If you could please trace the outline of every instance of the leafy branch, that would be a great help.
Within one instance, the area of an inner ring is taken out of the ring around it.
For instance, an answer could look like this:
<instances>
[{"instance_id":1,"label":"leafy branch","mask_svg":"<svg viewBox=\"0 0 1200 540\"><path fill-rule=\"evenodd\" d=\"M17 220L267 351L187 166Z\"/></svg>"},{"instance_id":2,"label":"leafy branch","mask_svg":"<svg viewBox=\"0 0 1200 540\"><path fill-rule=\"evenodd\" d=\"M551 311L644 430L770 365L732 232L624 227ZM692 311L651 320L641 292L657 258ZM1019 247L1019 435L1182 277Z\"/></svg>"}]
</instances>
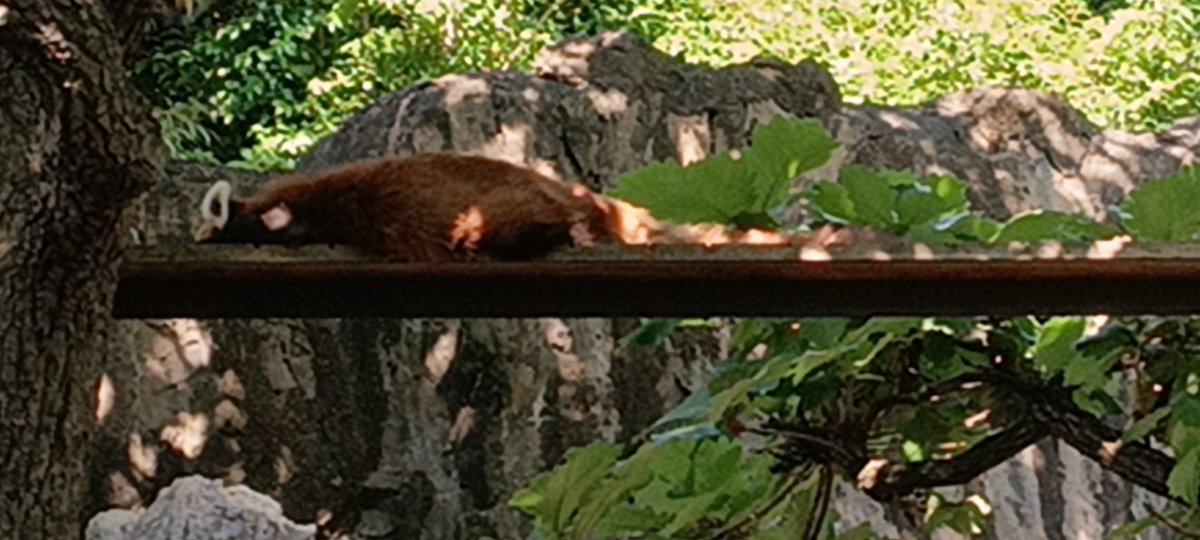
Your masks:
<instances>
[{"instance_id":1,"label":"leafy branch","mask_svg":"<svg viewBox=\"0 0 1200 540\"><path fill-rule=\"evenodd\" d=\"M536 518L539 534L549 538L579 538L634 534L706 539L720 534L770 538L799 532L813 539L830 535L823 482L797 482L814 470L842 475L878 501L906 501L937 487L964 484L1047 436L1059 439L1107 469L1152 492L1185 504L1195 516L1200 482L1200 368L1182 351L1200 352L1200 322L1112 321L1073 317L994 319L747 319L732 327L733 352L707 385L657 422L623 460L615 448L584 467L581 454L542 477L514 499L514 505ZM1110 225L1059 212L1029 212L1001 224L970 211L963 183L948 177L919 178L909 173L844 166L838 182L816 182L797 195L791 191L795 177L823 164L835 146L814 121L777 119L760 128L738 158L726 153L683 168L670 162L630 173L613 192L668 219L782 228L782 208L803 203L816 220L800 228L855 226L873 229L927 243L1089 242L1124 235L1139 241L1192 241L1200 234L1200 169L1189 169L1139 188L1111 212ZM986 513L980 501L947 502L934 492L925 525L977 532ZM654 347L689 329L678 321L651 321L621 342L623 347ZM1139 389L1124 403L1119 376L1136 378ZM1143 440L1152 437L1169 444L1176 460ZM844 532L843 538L870 537L867 531ZM1125 432L1111 427L1116 420L1130 426Z\"/></svg>"}]
</instances>

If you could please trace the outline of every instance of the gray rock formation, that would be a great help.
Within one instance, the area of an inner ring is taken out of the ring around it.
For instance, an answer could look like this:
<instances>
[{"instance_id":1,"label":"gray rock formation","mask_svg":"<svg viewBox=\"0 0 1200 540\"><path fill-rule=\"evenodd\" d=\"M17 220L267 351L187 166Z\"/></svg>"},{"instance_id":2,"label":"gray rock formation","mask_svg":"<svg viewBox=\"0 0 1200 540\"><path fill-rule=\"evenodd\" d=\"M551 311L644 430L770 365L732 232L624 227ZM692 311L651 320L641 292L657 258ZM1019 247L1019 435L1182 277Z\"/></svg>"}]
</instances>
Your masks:
<instances>
[{"instance_id":1,"label":"gray rock formation","mask_svg":"<svg viewBox=\"0 0 1200 540\"><path fill-rule=\"evenodd\" d=\"M140 505L180 475L198 474L246 485L279 501L286 517L307 524L328 513L332 524L355 523L362 538L474 539L523 537L528 525L505 503L510 495L574 446L633 435L701 385L728 348L726 330L690 330L651 350L623 350L615 344L636 320L301 320L125 321L108 374L112 399L97 447L93 492L97 508ZM1200 125L1193 119L1157 135L1101 132L1061 101L1024 90L978 90L951 95L923 107L900 109L842 108L836 84L817 65L765 61L714 71L677 62L624 34L607 34L593 39L571 40L542 54L534 74L507 72L450 76L394 93L350 118L303 161L302 169L322 168L366 157L444 151L484 154L531 165L563 179L610 187L622 173L665 158L689 161L745 144L755 126L779 114L820 119L843 145L830 164L808 178L829 178L844 163L954 175L968 182L972 204L998 219L1035 207L1080 211L1099 218L1132 187L1191 162L1200 144ZM1162 504L1053 441L1045 441L961 489L990 496L995 508L989 538L1097 538L1114 524L1140 515L1143 501ZM203 191L220 170L181 165L130 213L130 242L161 245L187 241ZM867 520L889 538L924 536L898 512L845 488L837 506L847 526ZM234 183L247 187L262 179L239 176ZM455 423L456 449L448 452Z\"/></svg>"},{"instance_id":2,"label":"gray rock formation","mask_svg":"<svg viewBox=\"0 0 1200 540\"><path fill-rule=\"evenodd\" d=\"M85 540L187 540L191 539L222 540L306 540L315 538L317 528L313 525L298 525L283 517L279 504L271 498L239 485L224 487L220 481L193 476L179 478L159 493L155 501L140 515L128 510L118 509L105 511L91 520L85 533Z\"/></svg>"}]
</instances>

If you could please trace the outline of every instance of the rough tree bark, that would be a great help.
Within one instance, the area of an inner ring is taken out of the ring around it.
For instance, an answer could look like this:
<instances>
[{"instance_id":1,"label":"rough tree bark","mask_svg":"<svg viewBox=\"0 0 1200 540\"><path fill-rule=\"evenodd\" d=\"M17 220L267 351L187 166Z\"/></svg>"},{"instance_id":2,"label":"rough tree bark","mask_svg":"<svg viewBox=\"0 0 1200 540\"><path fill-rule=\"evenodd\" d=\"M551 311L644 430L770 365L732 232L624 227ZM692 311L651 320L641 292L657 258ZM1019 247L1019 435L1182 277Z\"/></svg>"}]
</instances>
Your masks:
<instances>
[{"instance_id":1,"label":"rough tree bark","mask_svg":"<svg viewBox=\"0 0 1200 540\"><path fill-rule=\"evenodd\" d=\"M119 256L118 227L123 207L159 177L163 151L148 109L136 101L126 78L122 35L128 36L137 21L127 16L118 26L105 3L74 0L23 0L0 2L0 297L3 301L0 318L0 538L78 538L84 513L85 465L99 374L114 327L109 315ZM122 2L124 10L141 2Z\"/></svg>"}]
</instances>

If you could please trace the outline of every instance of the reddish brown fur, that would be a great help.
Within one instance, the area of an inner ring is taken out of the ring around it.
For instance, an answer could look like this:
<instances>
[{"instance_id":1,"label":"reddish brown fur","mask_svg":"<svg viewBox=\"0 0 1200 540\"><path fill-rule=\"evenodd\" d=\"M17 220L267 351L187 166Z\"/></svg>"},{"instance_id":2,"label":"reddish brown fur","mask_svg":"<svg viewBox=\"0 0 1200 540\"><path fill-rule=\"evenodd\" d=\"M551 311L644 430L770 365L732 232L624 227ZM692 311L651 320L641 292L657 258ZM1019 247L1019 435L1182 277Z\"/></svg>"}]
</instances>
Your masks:
<instances>
[{"instance_id":1,"label":"reddish brown fur","mask_svg":"<svg viewBox=\"0 0 1200 540\"><path fill-rule=\"evenodd\" d=\"M327 172L286 176L266 184L258 194L245 201L245 212L260 214L282 203L288 206L295 221L324 232L335 242L352 244L374 252L409 260L449 260L470 255L464 245L455 246L453 233L462 215L474 207L482 217L482 237L477 244L479 254L503 258L530 255L570 243L572 225L586 223L593 236L602 239L607 237L604 214L591 193L574 195L571 186L515 164L481 157L427 154L408 159L387 158L357 163Z\"/></svg>"},{"instance_id":2,"label":"reddish brown fur","mask_svg":"<svg viewBox=\"0 0 1200 540\"><path fill-rule=\"evenodd\" d=\"M582 186L563 183L522 166L483 157L442 154L426 154L407 159L387 158L356 163L325 172L285 176L268 183L257 194L243 201L240 210L244 219L224 233L206 227L199 236L212 241L213 235L225 234L221 241L246 241L255 235L274 235L307 241L323 241L352 245L393 258L411 261L440 261L474 258L521 259L535 257L564 245L616 241L627 244L676 243L720 244L733 242L780 243L783 237L759 231L738 235L719 225L672 225L659 222L644 209L594 193ZM292 215L285 235L265 232L258 217L283 204ZM251 223L257 230L238 230Z\"/></svg>"}]
</instances>

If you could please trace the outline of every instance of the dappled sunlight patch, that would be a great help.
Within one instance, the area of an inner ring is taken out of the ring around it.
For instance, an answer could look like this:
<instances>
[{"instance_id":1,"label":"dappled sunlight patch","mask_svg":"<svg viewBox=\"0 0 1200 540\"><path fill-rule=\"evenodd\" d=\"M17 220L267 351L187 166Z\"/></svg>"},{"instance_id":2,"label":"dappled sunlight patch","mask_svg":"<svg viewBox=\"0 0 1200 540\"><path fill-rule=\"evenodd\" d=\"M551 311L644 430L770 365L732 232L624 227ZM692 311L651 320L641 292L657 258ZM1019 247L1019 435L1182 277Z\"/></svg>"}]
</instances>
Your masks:
<instances>
[{"instance_id":1,"label":"dappled sunlight patch","mask_svg":"<svg viewBox=\"0 0 1200 540\"><path fill-rule=\"evenodd\" d=\"M991 409L985 409L968 417L964 420L963 424L966 429L974 429L986 425L990 423L991 413Z\"/></svg>"},{"instance_id":2,"label":"dappled sunlight patch","mask_svg":"<svg viewBox=\"0 0 1200 540\"><path fill-rule=\"evenodd\" d=\"M883 472L888 464L888 460L880 458L873 458L857 473L857 485L861 490L868 491L874 488L881 480L880 476Z\"/></svg>"},{"instance_id":3,"label":"dappled sunlight patch","mask_svg":"<svg viewBox=\"0 0 1200 540\"><path fill-rule=\"evenodd\" d=\"M626 94L617 90L601 90L590 88L585 92L587 97L591 103L594 111L602 117L609 118L626 111L629 107L629 99Z\"/></svg>"},{"instance_id":4,"label":"dappled sunlight patch","mask_svg":"<svg viewBox=\"0 0 1200 540\"><path fill-rule=\"evenodd\" d=\"M560 319L544 319L542 323L545 341L554 353L557 363L558 373L561 379L568 383L580 383L584 381L585 368L584 364L574 352L573 338L570 327Z\"/></svg>"},{"instance_id":5,"label":"dappled sunlight patch","mask_svg":"<svg viewBox=\"0 0 1200 540\"><path fill-rule=\"evenodd\" d=\"M218 390L225 395L238 400L244 400L246 396L245 389L237 375L232 369L228 369L223 373L221 378L218 382Z\"/></svg>"},{"instance_id":6,"label":"dappled sunlight patch","mask_svg":"<svg viewBox=\"0 0 1200 540\"><path fill-rule=\"evenodd\" d=\"M115 388L110 377L106 373L101 375L100 379L97 386L94 418L97 425L102 425L105 419L111 412L115 406L116 394Z\"/></svg>"},{"instance_id":7,"label":"dappled sunlight patch","mask_svg":"<svg viewBox=\"0 0 1200 540\"><path fill-rule=\"evenodd\" d=\"M141 498L136 488L128 478L120 472L114 471L109 474L107 479L106 496L106 501L111 507L131 509L141 507Z\"/></svg>"},{"instance_id":8,"label":"dappled sunlight patch","mask_svg":"<svg viewBox=\"0 0 1200 540\"><path fill-rule=\"evenodd\" d=\"M530 154L532 149L533 131L530 125L526 123L507 123L501 125L497 133L485 142L476 152L480 155L509 162L523 166L526 156Z\"/></svg>"},{"instance_id":9,"label":"dappled sunlight patch","mask_svg":"<svg viewBox=\"0 0 1200 540\"><path fill-rule=\"evenodd\" d=\"M177 453L190 460L196 459L202 451L207 441L207 432L210 422L206 414L198 413L192 413L182 412L177 415L175 424L163 428L160 437L162 441L166 443Z\"/></svg>"},{"instance_id":10,"label":"dappled sunlight patch","mask_svg":"<svg viewBox=\"0 0 1200 540\"><path fill-rule=\"evenodd\" d=\"M1097 240L1092 243L1087 252L1088 259L1110 259L1114 258L1126 249L1133 241L1131 237L1127 235L1121 235L1105 240Z\"/></svg>"},{"instance_id":11,"label":"dappled sunlight patch","mask_svg":"<svg viewBox=\"0 0 1200 540\"><path fill-rule=\"evenodd\" d=\"M562 179L553 162L552 161L540 158L531 157L527 166L543 176L557 180L562 181Z\"/></svg>"},{"instance_id":12,"label":"dappled sunlight patch","mask_svg":"<svg viewBox=\"0 0 1200 540\"><path fill-rule=\"evenodd\" d=\"M230 427L236 430L240 431L244 429L248 421L246 414L230 400L222 400L214 410L214 428L219 429Z\"/></svg>"},{"instance_id":13,"label":"dappled sunlight patch","mask_svg":"<svg viewBox=\"0 0 1200 540\"><path fill-rule=\"evenodd\" d=\"M490 94L492 90L490 84L482 78L457 75L446 75L435 80L431 83L444 92L443 105L446 109L452 109L460 106L471 98Z\"/></svg>"},{"instance_id":14,"label":"dappled sunlight patch","mask_svg":"<svg viewBox=\"0 0 1200 540\"><path fill-rule=\"evenodd\" d=\"M669 118L669 133L675 148L675 159L679 165L684 167L704 160L708 155L708 150L712 137L707 120L697 116L678 116L674 115Z\"/></svg>"},{"instance_id":15,"label":"dappled sunlight patch","mask_svg":"<svg viewBox=\"0 0 1200 540\"><path fill-rule=\"evenodd\" d=\"M427 373L435 385L439 384L450 368L457 356L459 331L458 327L451 327L440 335L425 355L424 364Z\"/></svg>"},{"instance_id":16,"label":"dappled sunlight patch","mask_svg":"<svg viewBox=\"0 0 1200 540\"><path fill-rule=\"evenodd\" d=\"M476 423L477 413L473 407L466 406L459 409L451 426L448 433L447 443L443 451L447 453L456 450L473 430Z\"/></svg>"},{"instance_id":17,"label":"dappled sunlight patch","mask_svg":"<svg viewBox=\"0 0 1200 540\"><path fill-rule=\"evenodd\" d=\"M213 344L210 332L201 325L199 321L192 319L169 319L167 326L174 336L176 344L181 348L183 360L193 369L205 367L211 363Z\"/></svg>"},{"instance_id":18,"label":"dappled sunlight patch","mask_svg":"<svg viewBox=\"0 0 1200 540\"><path fill-rule=\"evenodd\" d=\"M158 332L150 341L144 360L145 372L169 386L181 384L196 370L210 365L215 346L210 332L194 319L177 318L150 324Z\"/></svg>"},{"instance_id":19,"label":"dappled sunlight patch","mask_svg":"<svg viewBox=\"0 0 1200 540\"><path fill-rule=\"evenodd\" d=\"M293 454L288 446L282 445L279 450L274 461L274 469L277 485L282 486L286 484L295 476L297 469Z\"/></svg>"},{"instance_id":20,"label":"dappled sunlight patch","mask_svg":"<svg viewBox=\"0 0 1200 540\"><path fill-rule=\"evenodd\" d=\"M153 444L146 444L139 433L133 433L129 435L127 446L127 458L130 468L142 479L148 479L152 478L156 475L159 449L157 445Z\"/></svg>"}]
</instances>

